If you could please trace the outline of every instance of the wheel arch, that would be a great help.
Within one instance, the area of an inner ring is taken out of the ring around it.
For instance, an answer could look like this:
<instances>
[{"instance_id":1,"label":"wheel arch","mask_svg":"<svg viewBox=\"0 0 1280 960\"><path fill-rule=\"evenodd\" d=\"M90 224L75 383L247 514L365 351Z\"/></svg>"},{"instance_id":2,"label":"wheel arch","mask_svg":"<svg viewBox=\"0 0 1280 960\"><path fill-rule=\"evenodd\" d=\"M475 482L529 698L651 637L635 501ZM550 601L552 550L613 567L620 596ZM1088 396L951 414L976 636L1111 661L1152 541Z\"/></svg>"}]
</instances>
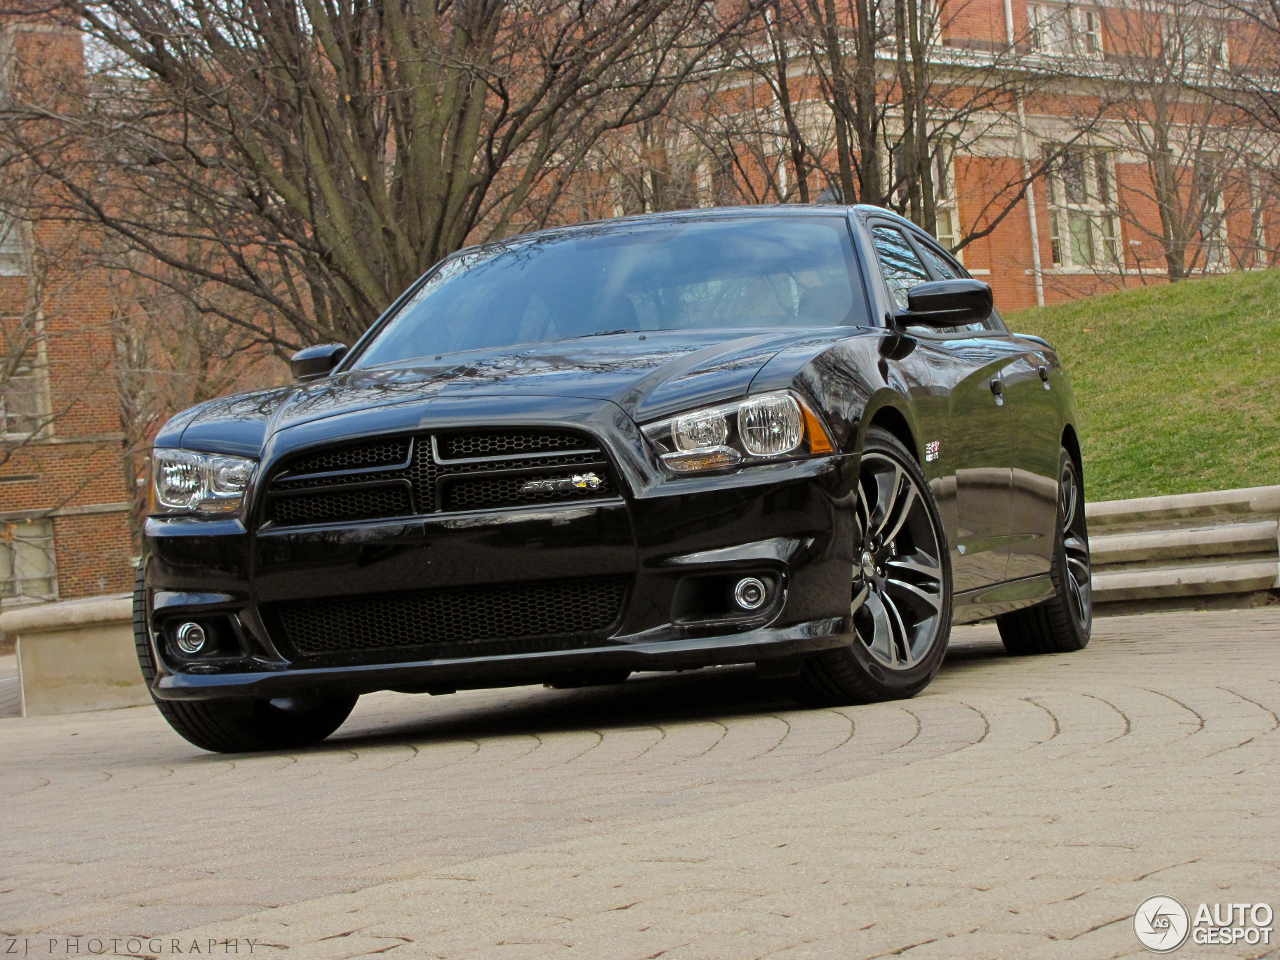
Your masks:
<instances>
[{"instance_id":1,"label":"wheel arch","mask_svg":"<svg viewBox=\"0 0 1280 960\"><path fill-rule=\"evenodd\" d=\"M1084 483L1084 475L1081 449L1075 428L1070 422L1064 426L1061 439L1062 446L1067 450L1072 459L1083 491Z\"/></svg>"},{"instance_id":2,"label":"wheel arch","mask_svg":"<svg viewBox=\"0 0 1280 960\"><path fill-rule=\"evenodd\" d=\"M893 403L886 403L873 411L865 420L859 439L859 450L864 446L867 431L874 426L884 429L904 444L918 463L922 461L908 414Z\"/></svg>"}]
</instances>

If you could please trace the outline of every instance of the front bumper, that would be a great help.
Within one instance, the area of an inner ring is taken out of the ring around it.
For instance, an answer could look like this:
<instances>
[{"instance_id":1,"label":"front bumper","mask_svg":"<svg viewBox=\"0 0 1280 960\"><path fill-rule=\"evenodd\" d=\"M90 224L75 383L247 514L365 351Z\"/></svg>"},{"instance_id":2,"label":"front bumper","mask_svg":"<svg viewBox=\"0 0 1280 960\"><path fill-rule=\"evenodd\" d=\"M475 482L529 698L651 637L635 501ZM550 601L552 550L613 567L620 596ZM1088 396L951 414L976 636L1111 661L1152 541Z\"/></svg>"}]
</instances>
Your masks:
<instances>
[{"instance_id":1,"label":"front bumper","mask_svg":"<svg viewBox=\"0 0 1280 960\"><path fill-rule=\"evenodd\" d=\"M847 644L853 541L854 457L838 456L754 468L732 476L668 481L633 474L634 448L626 453L610 448L615 463L623 462L623 495L587 502L292 527L248 529L237 520L149 520L147 526L147 607L157 674L151 689L161 699L277 698L315 690L436 692L549 681L599 672L688 669L711 665L775 661ZM391 650L305 650L292 643L277 611L372 598L586 582L607 577L626 585L613 623L563 644L548 636L532 643L423 644ZM708 608L701 599L741 576L758 576L770 585L769 601L751 614ZM171 641L177 624L190 620L224 626L211 631L222 643L212 654L185 657Z\"/></svg>"},{"instance_id":2,"label":"front bumper","mask_svg":"<svg viewBox=\"0 0 1280 960\"><path fill-rule=\"evenodd\" d=\"M753 663L790 658L849 644L845 618L838 617L780 628L760 628L749 632L691 638L640 641L617 646L538 653L319 668L291 667L283 670L205 674L176 673L158 678L152 690L158 698L168 700L243 698L273 699L308 692L336 691L366 693L382 690L440 693L466 689L521 685L601 672L685 670L715 665Z\"/></svg>"}]
</instances>

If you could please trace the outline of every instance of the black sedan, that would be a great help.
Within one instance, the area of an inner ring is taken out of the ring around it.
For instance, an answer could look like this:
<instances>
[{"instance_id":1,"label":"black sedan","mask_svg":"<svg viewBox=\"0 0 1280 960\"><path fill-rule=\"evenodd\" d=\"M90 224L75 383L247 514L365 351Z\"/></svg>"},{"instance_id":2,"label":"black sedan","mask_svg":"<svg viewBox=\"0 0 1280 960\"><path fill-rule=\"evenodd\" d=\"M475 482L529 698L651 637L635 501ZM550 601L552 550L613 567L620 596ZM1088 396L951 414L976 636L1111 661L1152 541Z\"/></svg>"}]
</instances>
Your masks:
<instances>
[{"instance_id":1,"label":"black sedan","mask_svg":"<svg viewBox=\"0 0 1280 960\"><path fill-rule=\"evenodd\" d=\"M431 693L533 683L567 686L623 682L630 672L744 663L790 683L803 702L828 706L913 696L939 670L952 624L994 617L1011 653L1080 650L1091 633L1089 557L1076 414L1068 379L1048 342L1008 332L992 305L991 290L913 224L875 207L779 207L667 213L547 231L459 251L410 288L354 346L312 346L294 357L295 385L208 401L171 419L154 442L151 510L135 600L136 643L143 671L163 716L191 743L217 752L292 747L324 739L344 721L360 694L378 690Z\"/></svg>"}]
</instances>

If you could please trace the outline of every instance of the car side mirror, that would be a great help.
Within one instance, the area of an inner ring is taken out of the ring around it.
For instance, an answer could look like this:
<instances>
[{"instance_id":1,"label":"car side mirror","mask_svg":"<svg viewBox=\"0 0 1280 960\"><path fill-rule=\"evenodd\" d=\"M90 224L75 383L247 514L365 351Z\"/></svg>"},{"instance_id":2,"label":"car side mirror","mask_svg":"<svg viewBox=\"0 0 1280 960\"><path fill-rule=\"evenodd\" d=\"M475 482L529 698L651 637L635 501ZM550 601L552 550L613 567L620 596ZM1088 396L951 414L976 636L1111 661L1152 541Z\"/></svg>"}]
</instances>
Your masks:
<instances>
[{"instance_id":1,"label":"car side mirror","mask_svg":"<svg viewBox=\"0 0 1280 960\"><path fill-rule=\"evenodd\" d=\"M291 373L297 382L309 382L326 376L338 365L348 352L347 344L332 343L307 347L294 354L291 359Z\"/></svg>"},{"instance_id":2,"label":"car side mirror","mask_svg":"<svg viewBox=\"0 0 1280 960\"><path fill-rule=\"evenodd\" d=\"M960 326L987 320L993 311L993 297L991 288L987 283L971 278L958 278L917 284L908 290L908 312L900 317L905 321L940 327Z\"/></svg>"}]
</instances>

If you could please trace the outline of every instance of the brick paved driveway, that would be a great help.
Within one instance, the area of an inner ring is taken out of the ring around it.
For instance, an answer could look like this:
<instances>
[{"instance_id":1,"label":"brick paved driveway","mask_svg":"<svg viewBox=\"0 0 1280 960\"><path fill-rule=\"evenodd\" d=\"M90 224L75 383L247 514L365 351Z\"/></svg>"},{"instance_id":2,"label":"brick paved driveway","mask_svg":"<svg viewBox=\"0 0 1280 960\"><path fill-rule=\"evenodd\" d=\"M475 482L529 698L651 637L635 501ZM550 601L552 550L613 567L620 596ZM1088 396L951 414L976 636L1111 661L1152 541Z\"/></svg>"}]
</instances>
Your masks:
<instances>
[{"instance_id":1,"label":"brick paved driveway","mask_svg":"<svg viewBox=\"0 0 1280 960\"><path fill-rule=\"evenodd\" d=\"M1145 897L1165 893L1190 904L1265 901L1280 909L1280 606L1250 611L1107 619L1084 653L1031 659L1005 658L991 627L959 629L945 668L925 695L908 702L824 711L798 711L778 689L739 669L631 679L624 687L569 691L530 688L429 698L385 694L366 698L332 741L294 756L217 757L188 747L148 708L61 718L0 720L0 930L25 937L165 935L259 939L255 954L308 960L392 953L395 957L846 958L1107 957L1143 954L1129 926L1134 907ZM1184 946L1177 957L1280 956L1271 947Z\"/></svg>"}]
</instances>

